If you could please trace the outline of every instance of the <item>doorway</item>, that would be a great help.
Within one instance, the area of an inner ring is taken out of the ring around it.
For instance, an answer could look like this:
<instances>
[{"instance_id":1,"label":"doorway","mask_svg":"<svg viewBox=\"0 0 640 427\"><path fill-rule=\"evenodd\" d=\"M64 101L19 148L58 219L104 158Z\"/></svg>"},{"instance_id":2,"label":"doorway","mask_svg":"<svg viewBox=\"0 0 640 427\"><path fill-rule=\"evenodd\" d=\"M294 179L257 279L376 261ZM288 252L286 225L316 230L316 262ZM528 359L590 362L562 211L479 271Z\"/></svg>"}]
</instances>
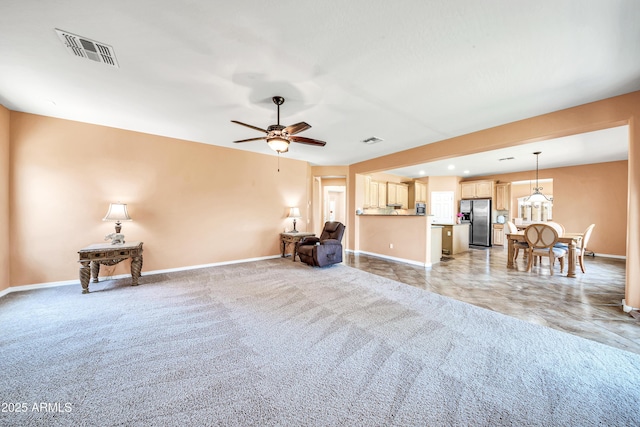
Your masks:
<instances>
[{"instance_id":1,"label":"doorway","mask_svg":"<svg viewBox=\"0 0 640 427\"><path fill-rule=\"evenodd\" d=\"M323 223L319 226L323 227L325 221L336 221L346 224L346 186L325 186L323 197L324 202L323 207Z\"/></svg>"}]
</instances>

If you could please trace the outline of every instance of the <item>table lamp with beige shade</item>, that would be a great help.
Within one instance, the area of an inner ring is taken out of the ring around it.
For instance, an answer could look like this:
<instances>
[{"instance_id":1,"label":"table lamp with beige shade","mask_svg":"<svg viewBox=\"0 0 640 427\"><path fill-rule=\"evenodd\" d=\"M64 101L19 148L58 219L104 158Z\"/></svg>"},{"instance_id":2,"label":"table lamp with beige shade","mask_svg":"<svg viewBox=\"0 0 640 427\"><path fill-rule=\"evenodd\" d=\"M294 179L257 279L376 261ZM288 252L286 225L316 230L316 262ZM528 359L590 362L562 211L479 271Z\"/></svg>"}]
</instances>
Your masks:
<instances>
[{"instance_id":1,"label":"table lamp with beige shade","mask_svg":"<svg viewBox=\"0 0 640 427\"><path fill-rule=\"evenodd\" d=\"M288 218L293 218L293 228L292 233L297 233L298 231L296 228L296 220L301 217L300 211L298 207L291 207L289 213Z\"/></svg>"},{"instance_id":2,"label":"table lamp with beige shade","mask_svg":"<svg viewBox=\"0 0 640 427\"><path fill-rule=\"evenodd\" d=\"M123 233L121 235L122 221L132 221L132 219L129 215L127 209L127 204L119 203L111 203L107 213L103 219L103 221L115 221L115 233L108 234L105 238L105 240L111 239L113 244L121 244L125 243Z\"/></svg>"}]
</instances>

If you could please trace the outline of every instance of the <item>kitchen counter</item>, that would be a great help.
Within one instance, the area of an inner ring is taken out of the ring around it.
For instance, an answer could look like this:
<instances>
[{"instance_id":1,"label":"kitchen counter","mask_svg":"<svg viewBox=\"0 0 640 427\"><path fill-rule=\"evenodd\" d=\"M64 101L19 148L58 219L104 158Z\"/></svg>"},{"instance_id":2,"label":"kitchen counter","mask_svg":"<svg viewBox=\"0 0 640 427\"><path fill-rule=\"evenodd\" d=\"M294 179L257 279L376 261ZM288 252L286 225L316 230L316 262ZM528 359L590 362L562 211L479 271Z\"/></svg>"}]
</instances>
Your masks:
<instances>
[{"instance_id":1,"label":"kitchen counter","mask_svg":"<svg viewBox=\"0 0 640 427\"><path fill-rule=\"evenodd\" d=\"M409 217L425 216L426 215L408 214L370 214L364 213L362 214L356 214L359 216L390 216L394 217L398 216Z\"/></svg>"},{"instance_id":2,"label":"kitchen counter","mask_svg":"<svg viewBox=\"0 0 640 427\"><path fill-rule=\"evenodd\" d=\"M440 261L441 253L441 243L442 227L432 227L433 215L395 214L381 214L364 214L356 215L356 222L354 226L356 230L356 251L363 253L404 262L415 264L425 267L430 267L435 263ZM404 219L395 219L391 217L401 217Z\"/></svg>"}]
</instances>

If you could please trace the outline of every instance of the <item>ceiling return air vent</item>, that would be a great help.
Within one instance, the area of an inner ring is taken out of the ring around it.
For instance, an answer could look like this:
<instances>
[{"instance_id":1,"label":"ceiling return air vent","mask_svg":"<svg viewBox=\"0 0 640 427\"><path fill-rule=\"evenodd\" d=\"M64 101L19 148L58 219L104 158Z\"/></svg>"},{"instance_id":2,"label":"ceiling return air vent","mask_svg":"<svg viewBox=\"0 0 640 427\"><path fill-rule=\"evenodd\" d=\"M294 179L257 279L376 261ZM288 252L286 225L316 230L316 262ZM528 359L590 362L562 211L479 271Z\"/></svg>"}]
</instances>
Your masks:
<instances>
[{"instance_id":1,"label":"ceiling return air vent","mask_svg":"<svg viewBox=\"0 0 640 427\"><path fill-rule=\"evenodd\" d=\"M373 136L366 139L362 140L363 143L368 144L374 144L383 141L383 139Z\"/></svg>"},{"instance_id":2,"label":"ceiling return air vent","mask_svg":"<svg viewBox=\"0 0 640 427\"><path fill-rule=\"evenodd\" d=\"M103 63L114 67L119 68L114 52L112 47L103 43L99 42L58 29L56 29L56 32L67 49L72 55L88 59L97 62Z\"/></svg>"}]
</instances>

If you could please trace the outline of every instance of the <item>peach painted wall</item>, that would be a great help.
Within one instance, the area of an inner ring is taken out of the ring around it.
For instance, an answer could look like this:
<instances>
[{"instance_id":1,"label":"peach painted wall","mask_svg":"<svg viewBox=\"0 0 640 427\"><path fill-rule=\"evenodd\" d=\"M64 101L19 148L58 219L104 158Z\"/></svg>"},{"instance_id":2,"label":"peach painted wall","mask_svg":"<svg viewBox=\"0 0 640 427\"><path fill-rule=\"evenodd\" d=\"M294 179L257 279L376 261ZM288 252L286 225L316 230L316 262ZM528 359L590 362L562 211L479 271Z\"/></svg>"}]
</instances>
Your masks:
<instances>
[{"instance_id":1,"label":"peach painted wall","mask_svg":"<svg viewBox=\"0 0 640 427\"><path fill-rule=\"evenodd\" d=\"M126 241L144 241L144 271L159 270L279 255L279 234L287 224L288 206L306 205L310 176L308 163L280 157L280 173L274 157L237 150L88 124L16 112L11 112L11 161L13 166L11 180L11 286L70 280L78 278L77 250L89 244L101 242L106 234L113 232L114 224L101 221L111 201L127 203L133 221L122 224ZM103 271L112 275L127 273L128 265L123 263Z\"/></svg>"},{"instance_id":2,"label":"peach painted wall","mask_svg":"<svg viewBox=\"0 0 640 427\"><path fill-rule=\"evenodd\" d=\"M628 176L628 161L620 161L570 167L539 170L539 179L553 178L553 220L564 225L567 232L582 232L592 223L596 223L588 249L597 253L622 256L626 256L626 240ZM535 171L486 176L478 179L500 180L504 182L528 180ZM540 184L546 189L542 192L546 194L548 186Z\"/></svg>"},{"instance_id":3,"label":"peach painted wall","mask_svg":"<svg viewBox=\"0 0 640 427\"><path fill-rule=\"evenodd\" d=\"M10 286L10 242L9 238L10 224L9 210L10 160L10 111L0 104L0 292L6 289Z\"/></svg>"},{"instance_id":4,"label":"peach painted wall","mask_svg":"<svg viewBox=\"0 0 640 427\"><path fill-rule=\"evenodd\" d=\"M426 238L427 216L407 216L359 215L360 233L360 250L365 252L418 262L424 264L427 258L426 247ZM393 243L393 248L388 247Z\"/></svg>"},{"instance_id":5,"label":"peach painted wall","mask_svg":"<svg viewBox=\"0 0 640 427\"><path fill-rule=\"evenodd\" d=\"M350 176L404 167L426 162L445 159L570 135L608 128L625 124L629 125L629 147L627 207L627 221L625 225L627 238L626 251L627 258L625 300L630 307L640 307L640 132L637 128L640 117L640 91L626 94L526 119L456 137L351 165ZM348 249L358 249L358 239L355 233L346 244ZM354 201L356 190L355 182L349 182L349 199ZM349 213L351 220L356 218L355 212L352 208Z\"/></svg>"}]
</instances>

